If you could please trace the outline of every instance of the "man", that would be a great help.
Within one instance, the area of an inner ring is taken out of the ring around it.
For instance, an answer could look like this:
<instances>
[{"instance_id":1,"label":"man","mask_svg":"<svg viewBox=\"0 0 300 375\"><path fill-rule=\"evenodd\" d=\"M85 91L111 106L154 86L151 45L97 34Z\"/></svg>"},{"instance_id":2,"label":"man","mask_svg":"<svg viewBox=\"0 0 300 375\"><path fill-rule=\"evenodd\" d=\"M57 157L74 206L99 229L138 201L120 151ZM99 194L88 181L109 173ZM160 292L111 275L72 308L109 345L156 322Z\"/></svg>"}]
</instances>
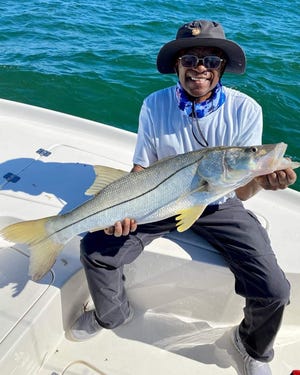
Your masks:
<instances>
[{"instance_id":1,"label":"man","mask_svg":"<svg viewBox=\"0 0 300 375\"><path fill-rule=\"evenodd\" d=\"M262 135L262 110L254 100L242 93L222 86L220 79L224 72L243 73L245 69L245 56L243 50L235 43L226 39L221 24L200 20L183 25L178 31L176 39L164 45L158 54L157 67L162 74L177 73L178 85L155 92L145 99L141 111L133 171L137 172L162 158L202 148L224 145L246 146L260 144ZM241 201L249 198L262 189L282 189L295 182L297 176L293 170L288 169L254 179L247 185L209 205L192 229L212 244L223 255L235 277L237 293L246 299L244 318L234 332L233 340L244 361L244 374L271 374L268 363L273 357L273 343L281 323L284 307L289 301L289 284L277 263L267 235L254 215L245 210ZM173 218L156 223L137 226L134 219L127 218L107 230L87 234L81 242L81 257L95 309L84 313L72 327L71 334L75 340L84 340L98 333L101 328L113 328L125 323L133 317L123 284L123 265L133 261L153 239L175 230L175 222Z\"/></svg>"}]
</instances>

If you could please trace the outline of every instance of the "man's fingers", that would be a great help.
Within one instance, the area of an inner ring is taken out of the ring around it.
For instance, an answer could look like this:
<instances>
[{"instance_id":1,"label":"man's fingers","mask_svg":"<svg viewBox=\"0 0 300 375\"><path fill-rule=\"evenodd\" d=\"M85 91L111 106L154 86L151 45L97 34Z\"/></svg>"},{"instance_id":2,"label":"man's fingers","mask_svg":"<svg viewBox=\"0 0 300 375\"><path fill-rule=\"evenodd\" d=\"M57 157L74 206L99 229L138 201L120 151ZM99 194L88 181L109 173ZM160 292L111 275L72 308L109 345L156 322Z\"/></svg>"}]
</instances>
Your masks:
<instances>
[{"instance_id":1,"label":"man's fingers","mask_svg":"<svg viewBox=\"0 0 300 375\"><path fill-rule=\"evenodd\" d=\"M115 228L116 227L112 226L108 228L103 229L105 230L103 231L108 235L113 235L115 230Z\"/></svg>"},{"instance_id":2,"label":"man's fingers","mask_svg":"<svg viewBox=\"0 0 300 375\"><path fill-rule=\"evenodd\" d=\"M137 228L137 224L135 220L133 219L125 218L122 222L120 221L116 222L115 225L105 229L104 228L104 232L108 235L113 235L117 237L130 235L129 234L130 232L134 232Z\"/></svg>"},{"instance_id":3,"label":"man's fingers","mask_svg":"<svg viewBox=\"0 0 300 375\"><path fill-rule=\"evenodd\" d=\"M130 232L135 232L137 229L137 224L135 220L133 219L131 219L130 222Z\"/></svg>"},{"instance_id":4,"label":"man's fingers","mask_svg":"<svg viewBox=\"0 0 300 375\"><path fill-rule=\"evenodd\" d=\"M270 190L284 189L295 182L297 178L297 176L293 169L289 168L288 169L276 171L267 175L257 177L256 180L257 182L263 189Z\"/></svg>"}]
</instances>

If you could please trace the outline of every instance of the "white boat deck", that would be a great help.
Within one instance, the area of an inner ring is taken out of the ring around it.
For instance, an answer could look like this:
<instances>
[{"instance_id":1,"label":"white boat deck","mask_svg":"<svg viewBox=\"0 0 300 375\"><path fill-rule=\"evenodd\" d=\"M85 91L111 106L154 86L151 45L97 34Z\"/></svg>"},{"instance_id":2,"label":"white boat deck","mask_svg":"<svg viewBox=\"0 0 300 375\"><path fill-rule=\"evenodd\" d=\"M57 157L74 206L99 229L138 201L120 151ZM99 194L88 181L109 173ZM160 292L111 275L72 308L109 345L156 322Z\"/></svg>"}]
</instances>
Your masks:
<instances>
[{"instance_id":1,"label":"white boat deck","mask_svg":"<svg viewBox=\"0 0 300 375\"><path fill-rule=\"evenodd\" d=\"M204 240L200 243L190 231L154 241L137 260L126 268L126 281L128 293L135 312L134 318L128 325L112 330L104 330L96 337L84 343L71 342L65 333L80 313L89 297L86 283L79 259L79 237L74 238L63 251L51 271L41 281L33 282L28 277L28 251L23 245L11 245L0 239L0 366L2 374L27 375L40 374L95 375L128 375L237 374L240 365L238 356L230 341L230 329L241 320L244 300L235 295L233 278L220 256ZM135 141L134 134L81 119L0 99L0 228L11 222L52 215L72 209L86 199L84 193L93 180L93 165L98 164L129 170ZM293 369L300 369L300 335L300 235L299 231L300 213L300 193L289 189L281 192L262 192L246 203L248 207L254 210L268 230L279 262L292 284L292 296L275 346L276 356L271 365L274 375L289 375Z\"/></svg>"}]
</instances>

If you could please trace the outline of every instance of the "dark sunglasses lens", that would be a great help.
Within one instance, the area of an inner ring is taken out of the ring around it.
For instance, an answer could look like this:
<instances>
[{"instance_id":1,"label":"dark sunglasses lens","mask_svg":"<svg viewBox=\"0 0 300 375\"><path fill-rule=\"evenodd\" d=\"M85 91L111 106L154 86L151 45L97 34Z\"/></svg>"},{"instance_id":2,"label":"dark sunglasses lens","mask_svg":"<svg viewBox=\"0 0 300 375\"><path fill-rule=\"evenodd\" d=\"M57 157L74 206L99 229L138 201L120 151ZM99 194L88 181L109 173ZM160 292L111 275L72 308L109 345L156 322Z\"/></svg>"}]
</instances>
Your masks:
<instances>
[{"instance_id":1,"label":"dark sunglasses lens","mask_svg":"<svg viewBox=\"0 0 300 375\"><path fill-rule=\"evenodd\" d=\"M183 67L193 67L197 66L198 60L197 56L191 55L185 55L181 57L181 63Z\"/></svg>"},{"instance_id":2,"label":"dark sunglasses lens","mask_svg":"<svg viewBox=\"0 0 300 375\"><path fill-rule=\"evenodd\" d=\"M215 69L219 68L221 61L221 59L217 56L206 56L204 59L204 66L207 68L211 69Z\"/></svg>"},{"instance_id":3,"label":"dark sunglasses lens","mask_svg":"<svg viewBox=\"0 0 300 375\"><path fill-rule=\"evenodd\" d=\"M206 56L203 58L198 58L197 56L193 55L185 55L180 58L180 59L182 66L187 68L196 67L200 64L203 64L206 68L211 69L217 69L220 67L221 61L220 57L216 56Z\"/></svg>"}]
</instances>

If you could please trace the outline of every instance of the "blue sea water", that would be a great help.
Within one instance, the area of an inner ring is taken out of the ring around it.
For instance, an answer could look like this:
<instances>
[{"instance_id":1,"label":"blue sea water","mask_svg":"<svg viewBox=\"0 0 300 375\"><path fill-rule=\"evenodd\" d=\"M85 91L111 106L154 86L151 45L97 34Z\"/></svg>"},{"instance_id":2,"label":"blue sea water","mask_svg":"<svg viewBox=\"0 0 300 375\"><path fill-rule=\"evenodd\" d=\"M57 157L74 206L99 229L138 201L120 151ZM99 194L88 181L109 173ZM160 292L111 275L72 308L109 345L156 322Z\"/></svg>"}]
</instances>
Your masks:
<instances>
[{"instance_id":1,"label":"blue sea water","mask_svg":"<svg viewBox=\"0 0 300 375\"><path fill-rule=\"evenodd\" d=\"M223 79L223 84L233 87L250 95L262 105L264 113L264 142L269 143L285 141L289 145L287 153L295 160L300 161L300 130L299 123L300 91L300 5L299 0L283 1L270 0L262 1L226 0L199 2L184 0L134 0L130 1L68 0L1 0L0 8L0 97L43 107L106 123L133 131L137 131L138 115L143 98L153 91L175 83L175 75L160 75L156 69L156 56L162 45L175 37L179 25L194 19L211 19L222 23L228 38L234 40L242 46L247 56L247 72L243 75L226 74ZM300 191L300 175L294 188Z\"/></svg>"}]
</instances>

